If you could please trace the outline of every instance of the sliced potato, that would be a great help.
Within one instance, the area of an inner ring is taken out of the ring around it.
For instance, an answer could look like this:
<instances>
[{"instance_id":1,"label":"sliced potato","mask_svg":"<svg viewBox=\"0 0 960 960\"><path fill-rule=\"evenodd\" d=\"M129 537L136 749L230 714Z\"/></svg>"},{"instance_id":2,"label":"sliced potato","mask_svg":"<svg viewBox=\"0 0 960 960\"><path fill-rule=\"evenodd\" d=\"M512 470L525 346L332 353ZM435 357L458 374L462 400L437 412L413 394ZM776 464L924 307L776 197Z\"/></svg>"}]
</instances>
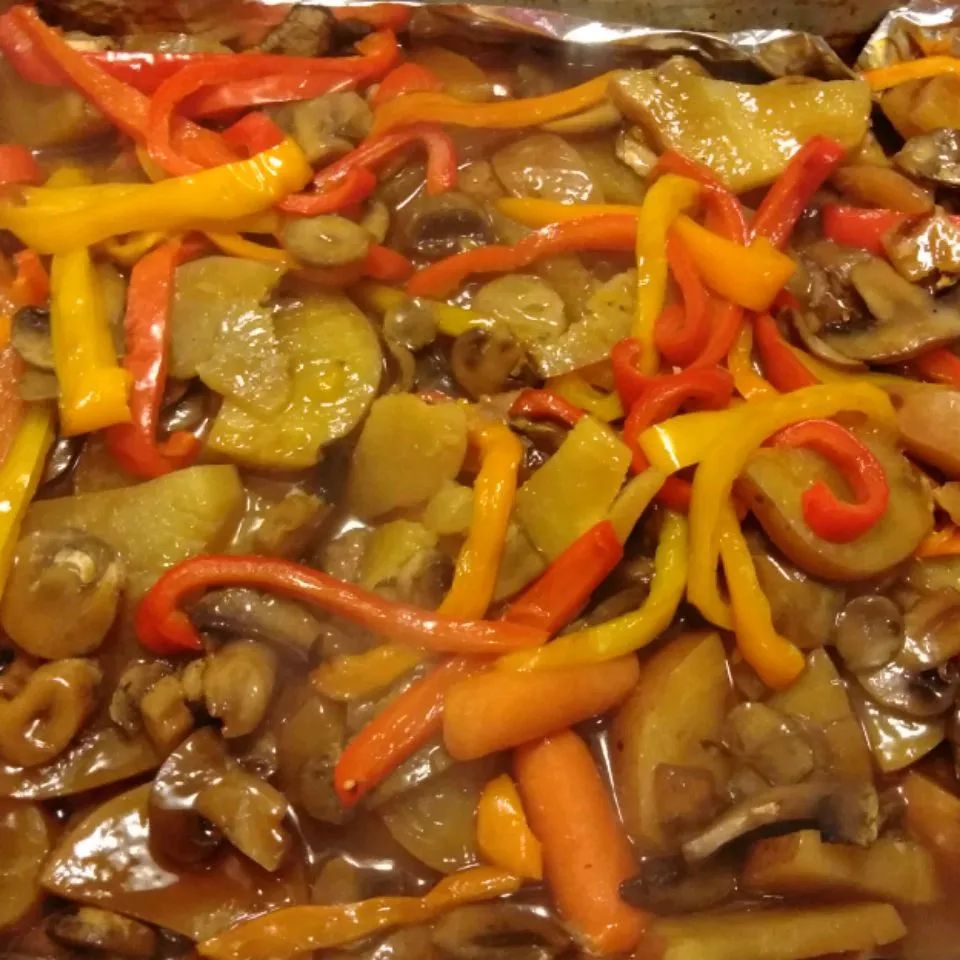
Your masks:
<instances>
[{"instance_id":1,"label":"sliced potato","mask_svg":"<svg viewBox=\"0 0 960 960\"><path fill-rule=\"evenodd\" d=\"M164 570L181 560L198 553L211 552L226 545L240 516L244 491L234 467L222 465L192 467L134 486L36 502L29 508L24 522L23 535L39 530L74 528L98 537L114 549L123 561L127 574L128 594L135 598L141 596Z\"/></svg>"},{"instance_id":2,"label":"sliced potato","mask_svg":"<svg viewBox=\"0 0 960 960\"><path fill-rule=\"evenodd\" d=\"M661 855L675 851L680 845L663 830L663 811L657 810L657 768L667 764L710 771L718 787L725 781L725 765L718 752L709 750L704 744L720 742L731 695L731 689L724 646L716 633L693 633L674 640L643 662L638 686L617 713L612 729L614 779L626 827L642 852Z\"/></svg>"},{"instance_id":3,"label":"sliced potato","mask_svg":"<svg viewBox=\"0 0 960 960\"><path fill-rule=\"evenodd\" d=\"M347 502L362 518L375 518L397 508L414 506L428 500L459 473L467 448L467 417L460 405L451 403L431 405L411 394L391 394L377 399L372 406L355 448L347 485Z\"/></svg>"},{"instance_id":4,"label":"sliced potato","mask_svg":"<svg viewBox=\"0 0 960 960\"><path fill-rule=\"evenodd\" d=\"M885 903L864 903L853 905L743 910L733 912L694 914L679 918L656 919L650 926L635 955L635 960L789 960L807 960L840 953L867 951L895 941L904 936L906 929L896 909Z\"/></svg>"},{"instance_id":5,"label":"sliced potato","mask_svg":"<svg viewBox=\"0 0 960 960\"><path fill-rule=\"evenodd\" d=\"M858 780L871 778L873 769L867 741L853 711L845 683L839 675L828 653L819 649L808 656L806 671L789 687L775 694L766 701L769 706L783 712L806 720L822 732L831 752L834 772L842 776Z\"/></svg>"},{"instance_id":6,"label":"sliced potato","mask_svg":"<svg viewBox=\"0 0 960 960\"><path fill-rule=\"evenodd\" d=\"M591 177L585 162L575 147L558 135L550 133L534 133L498 150L491 159L494 171L506 190L513 196L544 198L568 203L583 202L603 202L603 197Z\"/></svg>"},{"instance_id":7,"label":"sliced potato","mask_svg":"<svg viewBox=\"0 0 960 960\"><path fill-rule=\"evenodd\" d=\"M912 770L903 781L903 795L906 802L905 826L908 832L931 850L940 865L955 879L960 877L960 798L923 774Z\"/></svg>"},{"instance_id":8,"label":"sliced potato","mask_svg":"<svg viewBox=\"0 0 960 960\"><path fill-rule=\"evenodd\" d=\"M39 902L41 894L38 881L39 871L49 851L53 839L50 822L39 805L32 803L0 799L0 931L17 923Z\"/></svg>"},{"instance_id":9,"label":"sliced potato","mask_svg":"<svg viewBox=\"0 0 960 960\"><path fill-rule=\"evenodd\" d=\"M368 320L346 296L332 294L316 294L275 315L274 321L282 350L289 360L292 386L289 402L271 414L255 413L231 400L225 400L215 420L208 444L212 451L251 466L291 470L311 467L320 460L323 446L349 433L360 421L374 397L383 371L380 344Z\"/></svg>"},{"instance_id":10,"label":"sliced potato","mask_svg":"<svg viewBox=\"0 0 960 960\"><path fill-rule=\"evenodd\" d=\"M591 417L584 417L570 432L556 453L526 481L516 495L516 516L531 541L549 559L553 559L589 528L605 517L624 480L631 458L630 451L612 431Z\"/></svg>"},{"instance_id":11,"label":"sliced potato","mask_svg":"<svg viewBox=\"0 0 960 960\"><path fill-rule=\"evenodd\" d=\"M933 526L933 507L931 494L921 475L900 452L890 438L878 432L856 429L854 433L871 449L883 467L890 489L889 507L883 517L864 535L848 543L832 543L819 538L807 524L803 516L802 495L816 480L824 480L842 498L850 496L840 475L820 454L801 448L764 447L754 453L741 477L741 487L755 515L772 541L805 572L832 580L851 581L871 578L889 570L910 556Z\"/></svg>"},{"instance_id":12,"label":"sliced potato","mask_svg":"<svg viewBox=\"0 0 960 960\"><path fill-rule=\"evenodd\" d=\"M789 896L807 896L862 897L909 905L932 903L940 898L941 890L933 858L925 848L914 841L890 837L881 837L869 847L824 842L818 830L806 830L781 836L763 839L752 845L742 875L746 889L756 893Z\"/></svg>"},{"instance_id":13,"label":"sliced potato","mask_svg":"<svg viewBox=\"0 0 960 960\"><path fill-rule=\"evenodd\" d=\"M947 476L960 478L960 391L943 389L905 392L897 412L897 420L902 441L907 450L918 459L943 471Z\"/></svg>"}]
</instances>

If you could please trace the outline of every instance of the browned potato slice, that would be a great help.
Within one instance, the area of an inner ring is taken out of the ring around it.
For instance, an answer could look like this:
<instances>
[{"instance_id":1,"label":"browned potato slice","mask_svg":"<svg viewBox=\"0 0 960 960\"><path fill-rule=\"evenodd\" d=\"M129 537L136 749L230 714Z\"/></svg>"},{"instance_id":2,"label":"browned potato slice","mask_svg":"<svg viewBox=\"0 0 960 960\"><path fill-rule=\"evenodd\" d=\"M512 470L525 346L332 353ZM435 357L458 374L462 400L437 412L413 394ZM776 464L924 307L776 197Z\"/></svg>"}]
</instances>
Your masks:
<instances>
[{"instance_id":1,"label":"browned potato slice","mask_svg":"<svg viewBox=\"0 0 960 960\"><path fill-rule=\"evenodd\" d=\"M38 882L40 868L48 853L52 839L49 823L41 808L35 804L10 800L0 800L0 931L20 921L38 901L41 893Z\"/></svg>"},{"instance_id":2,"label":"browned potato slice","mask_svg":"<svg viewBox=\"0 0 960 960\"><path fill-rule=\"evenodd\" d=\"M829 954L866 951L869 956L874 947L899 940L907 931L894 907L879 902L850 905L741 911L712 914L693 914L683 917L658 919L651 924L635 956L635 960L746 960L751 957L766 960L805 960Z\"/></svg>"},{"instance_id":3,"label":"browned potato slice","mask_svg":"<svg viewBox=\"0 0 960 960\"><path fill-rule=\"evenodd\" d=\"M907 804L905 821L908 832L931 850L939 863L955 878L960 875L960 799L928 777L914 771L907 775L903 783L903 794Z\"/></svg>"},{"instance_id":4,"label":"browned potato slice","mask_svg":"<svg viewBox=\"0 0 960 960\"><path fill-rule=\"evenodd\" d=\"M925 848L914 841L882 836L870 847L865 848L850 844L824 843L818 830L806 830L781 836L763 839L752 845L742 875L746 889L759 893L789 896L830 895L874 898L901 904L921 904L935 902L941 893L933 858Z\"/></svg>"},{"instance_id":5,"label":"browned potato slice","mask_svg":"<svg viewBox=\"0 0 960 960\"><path fill-rule=\"evenodd\" d=\"M772 541L795 563L806 572L829 579L844 581L867 579L887 571L910 556L933 525L932 498L920 475L887 437L873 431L855 430L857 434L874 453L882 465L890 488L890 503L885 515L866 534L848 543L832 543L819 538L804 520L801 500L803 492L817 480L824 480L842 497L850 496L839 473L818 454L805 449L763 448L752 456L741 478L742 488L755 515Z\"/></svg>"},{"instance_id":6,"label":"browned potato slice","mask_svg":"<svg viewBox=\"0 0 960 960\"><path fill-rule=\"evenodd\" d=\"M897 415L902 441L910 454L935 467L952 477L960 477L960 390L934 390L910 391L905 393Z\"/></svg>"},{"instance_id":7,"label":"browned potato slice","mask_svg":"<svg viewBox=\"0 0 960 960\"><path fill-rule=\"evenodd\" d=\"M668 765L706 771L713 775L717 788L721 786L725 774L723 761L703 744L720 741L731 692L724 647L717 633L694 633L672 641L642 663L640 683L618 713L613 724L613 756L614 776L623 814L629 833L644 852L665 854L677 849L679 844L664 831L663 815L671 812L658 810L657 795L658 770Z\"/></svg>"}]
</instances>

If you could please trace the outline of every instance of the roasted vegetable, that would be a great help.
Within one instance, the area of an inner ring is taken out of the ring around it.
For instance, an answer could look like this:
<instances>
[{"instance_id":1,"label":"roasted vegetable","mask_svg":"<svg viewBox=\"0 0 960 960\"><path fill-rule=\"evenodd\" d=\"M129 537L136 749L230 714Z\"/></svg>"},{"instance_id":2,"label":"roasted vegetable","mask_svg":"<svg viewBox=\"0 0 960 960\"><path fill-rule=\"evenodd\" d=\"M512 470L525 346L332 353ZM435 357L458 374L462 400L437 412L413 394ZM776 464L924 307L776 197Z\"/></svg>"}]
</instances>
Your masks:
<instances>
[{"instance_id":1,"label":"roasted vegetable","mask_svg":"<svg viewBox=\"0 0 960 960\"><path fill-rule=\"evenodd\" d=\"M49 852L53 838L50 820L39 805L22 801L0 800L0 894L0 931L15 926L38 904L42 894L38 881L41 866Z\"/></svg>"}]
</instances>

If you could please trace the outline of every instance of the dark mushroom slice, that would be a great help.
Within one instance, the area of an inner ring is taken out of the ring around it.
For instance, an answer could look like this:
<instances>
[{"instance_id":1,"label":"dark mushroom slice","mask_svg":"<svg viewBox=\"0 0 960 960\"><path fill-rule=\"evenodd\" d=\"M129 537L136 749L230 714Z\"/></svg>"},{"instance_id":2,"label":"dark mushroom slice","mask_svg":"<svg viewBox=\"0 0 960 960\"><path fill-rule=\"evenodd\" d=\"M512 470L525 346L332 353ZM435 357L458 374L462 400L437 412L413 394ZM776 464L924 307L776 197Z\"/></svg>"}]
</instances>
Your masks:
<instances>
[{"instance_id":1,"label":"dark mushroom slice","mask_svg":"<svg viewBox=\"0 0 960 960\"><path fill-rule=\"evenodd\" d=\"M905 392L897 411L897 423L904 446L910 454L925 463L940 469L949 477L960 478L960 391L945 389L927 389Z\"/></svg>"},{"instance_id":2,"label":"dark mushroom slice","mask_svg":"<svg viewBox=\"0 0 960 960\"><path fill-rule=\"evenodd\" d=\"M482 207L468 195L455 191L451 191L438 196L421 196L413 199L396 214L395 239L398 246L409 255L430 260L437 260L492 241L493 235L489 218Z\"/></svg>"},{"instance_id":3,"label":"dark mushroom slice","mask_svg":"<svg viewBox=\"0 0 960 960\"><path fill-rule=\"evenodd\" d=\"M83 446L83 438L75 437L58 437L48 455L41 481L41 485L53 484L65 479L73 469L76 463Z\"/></svg>"},{"instance_id":4,"label":"dark mushroom slice","mask_svg":"<svg viewBox=\"0 0 960 960\"><path fill-rule=\"evenodd\" d=\"M886 261L874 258L852 267L850 281L869 309L872 320L864 325L848 324L822 330L818 334L829 347L850 359L880 363L893 363L915 357L929 348L943 344L960 337L960 310L953 301L935 299L930 293L906 280Z\"/></svg>"},{"instance_id":5,"label":"dark mushroom slice","mask_svg":"<svg viewBox=\"0 0 960 960\"><path fill-rule=\"evenodd\" d=\"M226 644L207 659L204 666L202 680L204 702L208 713L221 722L221 734L228 739L246 736L258 727L266 715L275 687L277 671L276 656L267 644L252 640L240 640Z\"/></svg>"},{"instance_id":6,"label":"dark mushroom slice","mask_svg":"<svg viewBox=\"0 0 960 960\"><path fill-rule=\"evenodd\" d=\"M495 903L462 906L443 915L433 928L433 943L447 956L460 960L549 960L566 952L572 943L569 934L540 908L531 905L515 903Z\"/></svg>"},{"instance_id":7,"label":"dark mushroom slice","mask_svg":"<svg viewBox=\"0 0 960 960\"><path fill-rule=\"evenodd\" d=\"M894 157L894 161L901 169L914 176L945 186L960 186L960 130L944 128L911 137Z\"/></svg>"},{"instance_id":8,"label":"dark mushroom slice","mask_svg":"<svg viewBox=\"0 0 960 960\"><path fill-rule=\"evenodd\" d=\"M236 587L210 591L194 604L189 611L191 621L198 630L232 638L249 638L258 639L277 646L279 650L306 660L324 630L322 624L310 613L294 601L269 595L252 589Z\"/></svg>"},{"instance_id":9,"label":"dark mushroom slice","mask_svg":"<svg viewBox=\"0 0 960 960\"><path fill-rule=\"evenodd\" d=\"M796 258L797 270L787 286L800 302L810 330L819 336L821 330L834 326L861 325L868 321L863 303L851 287L850 276L854 267L869 260L869 254L861 250L837 244L828 240L819 240L801 247ZM858 363L846 357L847 364Z\"/></svg>"},{"instance_id":10,"label":"dark mushroom slice","mask_svg":"<svg viewBox=\"0 0 960 960\"><path fill-rule=\"evenodd\" d=\"M517 340L504 330L498 328L486 329L472 329L458 336L454 342L451 350L450 363L454 378L467 394L476 400L484 396L503 392L515 383L514 377L523 366L525 355L523 349Z\"/></svg>"},{"instance_id":11,"label":"dark mushroom slice","mask_svg":"<svg viewBox=\"0 0 960 960\"><path fill-rule=\"evenodd\" d=\"M907 608L903 616L905 639L897 660L909 669L920 671L939 668L947 664L960 654L960 592L952 589L945 589L930 596L923 596Z\"/></svg>"},{"instance_id":12,"label":"dark mushroom slice","mask_svg":"<svg viewBox=\"0 0 960 960\"><path fill-rule=\"evenodd\" d=\"M878 830L879 798L872 784L833 780L813 780L797 784L773 787L757 793L729 808L701 833L686 841L680 849L684 857L691 864L707 859L727 844L756 830L778 824L815 823L828 839L866 845L875 840Z\"/></svg>"},{"instance_id":13,"label":"dark mushroom slice","mask_svg":"<svg viewBox=\"0 0 960 960\"><path fill-rule=\"evenodd\" d=\"M847 667L853 671L869 670L883 666L896 656L904 643L904 618L899 606L888 597L880 595L864 595L855 598L845 605L838 618L832 641Z\"/></svg>"},{"instance_id":14,"label":"dark mushroom slice","mask_svg":"<svg viewBox=\"0 0 960 960\"><path fill-rule=\"evenodd\" d=\"M683 914L710 908L730 899L737 892L737 873L731 864L717 858L692 867L678 856L644 858L640 864L640 871L621 885L620 892L625 902L660 915Z\"/></svg>"},{"instance_id":15,"label":"dark mushroom slice","mask_svg":"<svg viewBox=\"0 0 960 960\"><path fill-rule=\"evenodd\" d=\"M121 590L125 579L123 566L116 552L99 538L72 528L33 532L19 542L0 610L0 622L7 633L19 646L34 656L51 659L84 655L98 649L116 617Z\"/></svg>"},{"instance_id":16,"label":"dark mushroom slice","mask_svg":"<svg viewBox=\"0 0 960 960\"><path fill-rule=\"evenodd\" d=\"M798 337L805 347L815 356L839 368L854 371L861 371L866 369L866 365L862 361L851 359L832 347L819 336L820 322L811 312L797 310L789 312L792 326Z\"/></svg>"},{"instance_id":17,"label":"dark mushroom slice","mask_svg":"<svg viewBox=\"0 0 960 960\"><path fill-rule=\"evenodd\" d=\"M52 346L49 309L44 307L29 306L20 308L14 315L11 328L11 344L24 361L39 369L52 372L54 368L53 350Z\"/></svg>"},{"instance_id":18,"label":"dark mushroom slice","mask_svg":"<svg viewBox=\"0 0 960 960\"><path fill-rule=\"evenodd\" d=\"M932 215L917 219L910 219L891 230L883 237L883 246L889 260L901 276L913 283L923 282L932 291L940 291L955 284L960 273L960 227L938 207Z\"/></svg>"},{"instance_id":19,"label":"dark mushroom slice","mask_svg":"<svg viewBox=\"0 0 960 960\"><path fill-rule=\"evenodd\" d=\"M141 960L152 957L157 952L158 940L155 931L147 925L112 911L94 907L82 906L78 908L55 912L46 919L46 931L52 939L68 948L75 948L80 951L102 951L110 955Z\"/></svg>"},{"instance_id":20,"label":"dark mushroom slice","mask_svg":"<svg viewBox=\"0 0 960 960\"><path fill-rule=\"evenodd\" d=\"M911 718L926 719L942 716L950 709L960 688L960 679L943 675L937 670L914 671L895 660L876 670L857 673L856 678L863 688L876 703Z\"/></svg>"}]
</instances>

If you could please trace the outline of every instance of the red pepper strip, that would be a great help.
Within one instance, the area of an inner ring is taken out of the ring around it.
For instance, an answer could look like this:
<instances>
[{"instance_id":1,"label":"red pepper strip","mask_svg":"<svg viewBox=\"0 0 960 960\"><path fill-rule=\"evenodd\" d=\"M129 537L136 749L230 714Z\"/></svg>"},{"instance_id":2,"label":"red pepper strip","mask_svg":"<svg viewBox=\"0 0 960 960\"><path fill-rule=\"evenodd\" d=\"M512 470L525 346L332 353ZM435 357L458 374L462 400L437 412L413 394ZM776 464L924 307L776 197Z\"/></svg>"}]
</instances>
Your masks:
<instances>
[{"instance_id":1,"label":"red pepper strip","mask_svg":"<svg viewBox=\"0 0 960 960\"><path fill-rule=\"evenodd\" d=\"M654 332L656 347L668 361L678 366L685 366L693 362L705 347L710 333L707 314L708 298L706 289L683 241L675 231L670 231L667 242L667 256L670 270L683 298L683 307L677 310L675 305L664 310L657 321Z\"/></svg>"},{"instance_id":2,"label":"red pepper strip","mask_svg":"<svg viewBox=\"0 0 960 960\"><path fill-rule=\"evenodd\" d=\"M0 144L0 185L13 184L39 185L44 179L43 172L30 151L19 145Z\"/></svg>"},{"instance_id":3,"label":"red pepper strip","mask_svg":"<svg viewBox=\"0 0 960 960\"><path fill-rule=\"evenodd\" d=\"M438 92L443 90L445 84L435 73L426 67L416 63L408 62L396 67L384 77L371 100L371 105L376 108L398 96L416 92Z\"/></svg>"},{"instance_id":4,"label":"red pepper strip","mask_svg":"<svg viewBox=\"0 0 960 960\"><path fill-rule=\"evenodd\" d=\"M302 267L296 269L296 276L323 287L339 289L355 283L364 278L375 279L387 283L400 282L408 278L414 270L413 265L406 257L386 247L376 245L371 247L364 259L341 266L324 268L316 267Z\"/></svg>"},{"instance_id":5,"label":"red pepper strip","mask_svg":"<svg viewBox=\"0 0 960 960\"><path fill-rule=\"evenodd\" d=\"M639 367L643 346L637 338L627 337L617 342L611 350L610 358L615 387L620 397L623 408L629 411L645 390L650 378L640 372Z\"/></svg>"},{"instance_id":6,"label":"red pepper strip","mask_svg":"<svg viewBox=\"0 0 960 960\"><path fill-rule=\"evenodd\" d=\"M250 156L276 146L285 139L285 134L271 118L259 111L254 111L245 115L223 131L223 139L240 154Z\"/></svg>"},{"instance_id":7,"label":"red pepper strip","mask_svg":"<svg viewBox=\"0 0 960 960\"><path fill-rule=\"evenodd\" d=\"M44 24L33 9L21 5L13 7L0 17L0 51L9 56L11 50L22 52L29 50L32 57L46 64L48 70L55 71L75 88L119 129L140 144L146 144L148 137L149 99L136 89L110 76L94 63L88 62L84 55L70 47L56 31ZM213 166L234 161L236 157L219 134L179 118L174 122L173 135L174 146L191 160L203 166Z\"/></svg>"},{"instance_id":8,"label":"red pepper strip","mask_svg":"<svg viewBox=\"0 0 960 960\"><path fill-rule=\"evenodd\" d=\"M818 380L800 361L789 348L774 320L768 313L756 317L754 323L754 340L758 350L764 375L771 384L779 391L786 392L817 384Z\"/></svg>"},{"instance_id":9,"label":"red pepper strip","mask_svg":"<svg viewBox=\"0 0 960 960\"><path fill-rule=\"evenodd\" d=\"M16 273L10 288L10 295L18 306L41 306L48 301L50 292L49 275L38 254L34 250L24 249L13 256Z\"/></svg>"},{"instance_id":10,"label":"red pepper strip","mask_svg":"<svg viewBox=\"0 0 960 960\"><path fill-rule=\"evenodd\" d=\"M212 88L201 89L185 97L179 105L178 112L185 116L198 119L215 117L251 107L280 103L302 101L330 93L353 89L359 79L331 71L327 73L313 73L305 75L295 75L287 73L275 73L227 82Z\"/></svg>"},{"instance_id":11,"label":"red pepper strip","mask_svg":"<svg viewBox=\"0 0 960 960\"><path fill-rule=\"evenodd\" d=\"M471 674L487 669L489 661L475 657L454 657L439 664L381 711L348 742L336 765L334 776L335 789L343 806L351 807L398 766L441 730L445 694L452 684ZM506 622L520 624L552 634L567 624L584 606L592 593L622 559L623 549L609 522L603 521L586 532L553 561L539 578L508 606L501 619Z\"/></svg>"},{"instance_id":12,"label":"red pepper strip","mask_svg":"<svg viewBox=\"0 0 960 960\"><path fill-rule=\"evenodd\" d=\"M135 618L136 631L142 645L160 655L201 650L203 642L186 614L177 605L190 594L212 586L248 585L312 604L394 641L434 651L479 654L493 654L538 645L546 640L545 632L517 624L480 620L458 620L385 599L374 593L311 568L290 561L254 556L216 556L197 556L173 566L158 579L140 603Z\"/></svg>"},{"instance_id":13,"label":"red pepper strip","mask_svg":"<svg viewBox=\"0 0 960 960\"><path fill-rule=\"evenodd\" d=\"M287 197L276 206L285 213L306 216L317 216L342 210L361 202L373 192L377 185L377 178L372 172L358 166L346 172L341 181L319 193L300 193Z\"/></svg>"},{"instance_id":14,"label":"red pepper strip","mask_svg":"<svg viewBox=\"0 0 960 960\"><path fill-rule=\"evenodd\" d=\"M939 347L931 350L915 358L910 364L911 369L918 375L928 380L945 384L956 387L960 387L960 358L947 347Z\"/></svg>"},{"instance_id":15,"label":"red pepper strip","mask_svg":"<svg viewBox=\"0 0 960 960\"><path fill-rule=\"evenodd\" d=\"M713 172L706 166L686 157L674 150L668 150L659 157L654 173L674 173L697 181L705 188L703 194L707 207L707 218L706 227L741 244L746 244L748 231L743 209L734 194L721 183Z\"/></svg>"},{"instance_id":16,"label":"red pepper strip","mask_svg":"<svg viewBox=\"0 0 960 960\"><path fill-rule=\"evenodd\" d=\"M427 152L426 186L430 196L443 193L455 187L457 175L457 158L455 145L450 137L438 124L418 123L367 139L352 151L318 172L313 181L316 193L302 193L286 199L277 206L284 212L306 215L316 215L329 212L330 194L343 186L344 182L352 176L354 185L353 192L357 192L359 170L368 175L370 169L412 143L422 142Z\"/></svg>"},{"instance_id":17,"label":"red pepper strip","mask_svg":"<svg viewBox=\"0 0 960 960\"><path fill-rule=\"evenodd\" d=\"M882 466L870 450L856 437L837 423L827 420L807 420L788 426L771 437L769 443L774 446L805 447L816 451L840 470L856 498L854 503L841 501L824 481L817 481L803 493L802 502L805 521L813 532L822 539L835 543L848 543L865 534L886 513L890 492Z\"/></svg>"},{"instance_id":18,"label":"red pepper strip","mask_svg":"<svg viewBox=\"0 0 960 960\"><path fill-rule=\"evenodd\" d=\"M859 208L834 204L826 204L822 211L823 234L826 238L847 246L859 248L880 256L885 254L883 239L886 234L910 219L910 215L902 212L884 209ZM960 227L960 215L954 214L949 217L952 222Z\"/></svg>"},{"instance_id":19,"label":"red pepper strip","mask_svg":"<svg viewBox=\"0 0 960 960\"><path fill-rule=\"evenodd\" d=\"M480 247L450 256L418 271L406 286L408 295L442 299L454 293L464 280L474 273L509 272L521 270L542 257L573 251L633 251L636 243L636 219L633 215L609 214L555 223L532 232L513 246L491 245Z\"/></svg>"},{"instance_id":20,"label":"red pepper strip","mask_svg":"<svg viewBox=\"0 0 960 960\"><path fill-rule=\"evenodd\" d=\"M689 365L689 369L708 368L724 361L737 340L745 314L743 308L731 302L711 297L708 306L709 324L709 337L700 355Z\"/></svg>"},{"instance_id":21,"label":"red pepper strip","mask_svg":"<svg viewBox=\"0 0 960 960\"><path fill-rule=\"evenodd\" d=\"M524 417L535 419L555 419L572 427L585 415L584 411L561 396L547 389L524 389L517 397L509 411L511 416Z\"/></svg>"},{"instance_id":22,"label":"red pepper strip","mask_svg":"<svg viewBox=\"0 0 960 960\"><path fill-rule=\"evenodd\" d=\"M753 237L767 237L774 246L781 248L786 244L797 222L815 194L843 157L846 151L838 142L819 135L811 138L794 154L781 175L767 192L753 220Z\"/></svg>"},{"instance_id":23,"label":"red pepper strip","mask_svg":"<svg viewBox=\"0 0 960 960\"><path fill-rule=\"evenodd\" d=\"M174 281L174 270L182 255L180 242L171 242L154 249L139 260L131 271L124 324L126 344L124 367L133 375L130 402L132 422L111 426L105 432L106 443L110 451L124 469L136 476L153 478L188 465L199 452L199 441L189 432L177 432L160 444L157 440L158 421L166 380L170 314Z\"/></svg>"},{"instance_id":24,"label":"red pepper strip","mask_svg":"<svg viewBox=\"0 0 960 960\"><path fill-rule=\"evenodd\" d=\"M412 9L401 4L387 3L377 3L366 6L357 6L335 7L329 10L331 14L337 22L356 21L363 23L378 29L390 29L396 31L402 31L408 25L413 13Z\"/></svg>"}]
</instances>

